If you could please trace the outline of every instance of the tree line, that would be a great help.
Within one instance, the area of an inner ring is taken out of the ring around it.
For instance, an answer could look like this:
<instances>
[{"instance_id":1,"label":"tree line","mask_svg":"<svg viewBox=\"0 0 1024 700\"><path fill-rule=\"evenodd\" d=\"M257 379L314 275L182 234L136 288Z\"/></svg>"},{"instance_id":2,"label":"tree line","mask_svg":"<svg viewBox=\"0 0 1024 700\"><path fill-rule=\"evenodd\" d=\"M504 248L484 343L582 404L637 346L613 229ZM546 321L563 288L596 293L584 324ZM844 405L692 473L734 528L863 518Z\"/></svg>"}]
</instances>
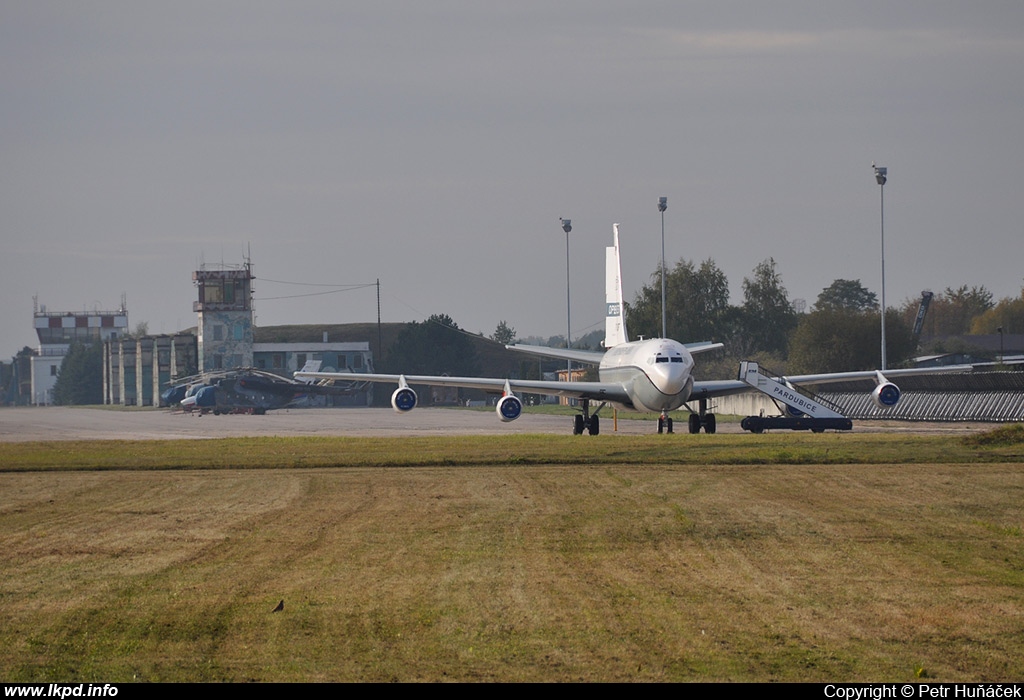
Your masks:
<instances>
[{"instance_id":1,"label":"tree line","mask_svg":"<svg viewBox=\"0 0 1024 700\"><path fill-rule=\"evenodd\" d=\"M697 366L703 378L721 378L734 371L740 359L756 360L775 371L791 373L840 372L880 367L881 322L877 296L857 280L838 279L822 291L808 313L796 312L772 257L759 263L742 283L743 301L738 307L731 304L727 277L711 258L698 264L685 258L666 271L667 336L684 342L710 340L725 343L725 352L703 356ZM984 286L949 288L933 296L921 335L928 337L997 333L1024 333L1024 288L1019 298L996 301ZM887 360L892 367L908 361L919 349L913 329L921 300L908 299L899 307L886 309ZM626 308L627 326L634 338L661 336L661 272L659 268Z\"/></svg>"}]
</instances>

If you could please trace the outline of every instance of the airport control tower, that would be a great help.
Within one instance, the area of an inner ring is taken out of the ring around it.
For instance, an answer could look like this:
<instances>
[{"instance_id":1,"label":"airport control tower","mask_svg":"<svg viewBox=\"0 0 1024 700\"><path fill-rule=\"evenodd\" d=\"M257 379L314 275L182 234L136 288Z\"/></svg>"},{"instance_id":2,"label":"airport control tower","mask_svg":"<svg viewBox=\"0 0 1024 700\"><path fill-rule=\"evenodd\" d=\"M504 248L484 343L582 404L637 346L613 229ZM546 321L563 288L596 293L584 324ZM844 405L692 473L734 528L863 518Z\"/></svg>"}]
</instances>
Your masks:
<instances>
[{"instance_id":1,"label":"airport control tower","mask_svg":"<svg viewBox=\"0 0 1024 700\"><path fill-rule=\"evenodd\" d=\"M248 260L239 268L229 268L223 265L216 269L211 269L205 264L192 275L198 290L198 299L194 304L194 310L198 315L198 366L200 372L253 366L253 330L252 283L251 264Z\"/></svg>"}]
</instances>

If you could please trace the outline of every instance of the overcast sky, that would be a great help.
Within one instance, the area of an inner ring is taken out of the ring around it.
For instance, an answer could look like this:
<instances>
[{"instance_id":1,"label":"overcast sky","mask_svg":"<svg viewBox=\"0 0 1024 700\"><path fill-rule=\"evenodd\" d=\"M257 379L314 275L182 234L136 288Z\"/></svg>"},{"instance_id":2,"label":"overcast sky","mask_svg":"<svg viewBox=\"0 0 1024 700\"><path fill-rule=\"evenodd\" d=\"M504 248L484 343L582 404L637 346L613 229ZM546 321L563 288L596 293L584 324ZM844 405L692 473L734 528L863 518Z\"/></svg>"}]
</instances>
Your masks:
<instances>
[{"instance_id":1,"label":"overcast sky","mask_svg":"<svg viewBox=\"0 0 1024 700\"><path fill-rule=\"evenodd\" d=\"M376 293L368 289L287 299L276 298L330 290L281 282L346 285L380 282L383 321L411 321L446 312L463 328L490 334L502 319L523 335L563 334L566 326L566 249L559 217L571 218L572 333L577 336L603 323L603 258L614 221L621 224L624 287L629 300L655 270L660 252L659 196L667 196L666 243L668 261L713 259L728 276L734 303L742 300L742 281L760 261L773 256L791 297L813 301L834 279L858 279L878 293L880 197L870 163L889 167L885 196L887 302L895 306L927 289L984 284L997 298L1020 295L1024 274L1024 6L1023 2L674 2L593 0L498 3L446 0L426 2L0 2L0 226L0 357L38 343L32 327L32 295L50 310L114 309L126 293L131 326L144 320L153 334L194 326L192 272L201 262L238 264L251 249L258 325L375 321Z\"/></svg>"}]
</instances>

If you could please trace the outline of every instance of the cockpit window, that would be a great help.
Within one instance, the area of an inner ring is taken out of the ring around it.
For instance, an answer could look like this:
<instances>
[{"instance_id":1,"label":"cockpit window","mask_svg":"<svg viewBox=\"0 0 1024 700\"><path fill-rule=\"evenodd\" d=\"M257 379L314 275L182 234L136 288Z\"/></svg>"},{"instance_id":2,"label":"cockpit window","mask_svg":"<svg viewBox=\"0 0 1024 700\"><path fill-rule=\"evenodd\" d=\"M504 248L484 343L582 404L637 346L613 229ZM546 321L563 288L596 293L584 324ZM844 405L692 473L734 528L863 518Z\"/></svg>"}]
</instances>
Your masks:
<instances>
[{"instance_id":1,"label":"cockpit window","mask_svg":"<svg viewBox=\"0 0 1024 700\"><path fill-rule=\"evenodd\" d=\"M660 356L659 355L656 359L657 364L658 363L667 363L669 362L669 358Z\"/></svg>"},{"instance_id":2,"label":"cockpit window","mask_svg":"<svg viewBox=\"0 0 1024 700\"><path fill-rule=\"evenodd\" d=\"M676 363L682 363L684 358L680 357L673 357L672 359L671 357L671 362Z\"/></svg>"}]
</instances>

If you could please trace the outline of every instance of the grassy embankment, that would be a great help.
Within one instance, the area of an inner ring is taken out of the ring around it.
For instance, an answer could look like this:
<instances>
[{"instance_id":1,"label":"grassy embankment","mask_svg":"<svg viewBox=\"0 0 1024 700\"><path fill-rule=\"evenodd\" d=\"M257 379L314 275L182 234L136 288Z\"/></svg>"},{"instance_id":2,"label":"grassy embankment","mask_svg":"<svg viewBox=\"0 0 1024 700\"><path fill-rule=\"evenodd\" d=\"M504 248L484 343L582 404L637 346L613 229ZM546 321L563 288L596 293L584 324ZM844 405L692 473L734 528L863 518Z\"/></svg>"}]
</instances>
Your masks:
<instances>
[{"instance_id":1,"label":"grassy embankment","mask_svg":"<svg viewBox=\"0 0 1024 700\"><path fill-rule=\"evenodd\" d=\"M1024 673L1024 430L1017 426L967 439L868 435L679 436L673 441L621 436L609 441L565 437L215 440L171 442L13 443L0 445L0 562L5 623L0 630L0 677L6 680L818 680L1019 680Z\"/></svg>"}]
</instances>

